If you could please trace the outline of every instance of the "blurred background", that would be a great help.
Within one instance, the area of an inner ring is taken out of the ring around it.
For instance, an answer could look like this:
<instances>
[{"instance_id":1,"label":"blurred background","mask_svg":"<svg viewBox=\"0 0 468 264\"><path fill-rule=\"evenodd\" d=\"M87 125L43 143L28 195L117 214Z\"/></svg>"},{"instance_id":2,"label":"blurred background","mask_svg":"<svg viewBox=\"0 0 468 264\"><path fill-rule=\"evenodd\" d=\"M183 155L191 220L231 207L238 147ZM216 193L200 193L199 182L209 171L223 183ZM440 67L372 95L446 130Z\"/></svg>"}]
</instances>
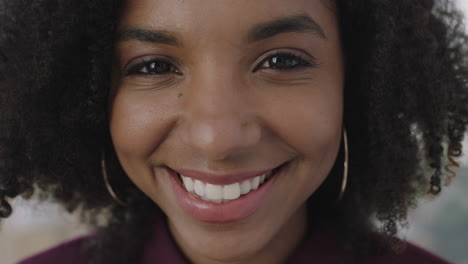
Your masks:
<instances>
[{"instance_id":1,"label":"blurred background","mask_svg":"<svg viewBox=\"0 0 468 264\"><path fill-rule=\"evenodd\" d=\"M400 236L435 253L456 264L468 264L468 157L463 157L462 166L457 172L457 176L449 187L445 188L440 196L433 200L422 201L418 208L409 213L409 227L402 231ZM50 247L56 244L88 232L87 227L81 224L76 214L69 214L55 204L36 200L25 201L19 198L12 201L14 212L11 217L4 221L0 227L0 264L12 264L25 257ZM468 15L468 0L458 0L459 7ZM464 153L468 153L468 140L465 140L465 145Z\"/></svg>"}]
</instances>

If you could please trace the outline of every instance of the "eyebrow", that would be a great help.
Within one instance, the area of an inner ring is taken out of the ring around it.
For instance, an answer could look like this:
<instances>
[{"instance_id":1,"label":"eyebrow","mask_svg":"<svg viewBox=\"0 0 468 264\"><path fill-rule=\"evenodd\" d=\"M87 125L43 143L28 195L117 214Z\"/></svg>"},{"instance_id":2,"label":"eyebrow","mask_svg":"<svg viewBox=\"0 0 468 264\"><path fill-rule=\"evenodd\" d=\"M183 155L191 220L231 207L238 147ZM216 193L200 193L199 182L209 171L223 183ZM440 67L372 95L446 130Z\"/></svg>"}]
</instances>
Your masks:
<instances>
[{"instance_id":1,"label":"eyebrow","mask_svg":"<svg viewBox=\"0 0 468 264\"><path fill-rule=\"evenodd\" d=\"M175 46L179 46L179 42L175 36L171 32L162 30L151 30L136 28L130 28L132 27L124 29L117 34L117 41L126 41L135 40L139 41L157 43L161 44L165 44Z\"/></svg>"},{"instance_id":2,"label":"eyebrow","mask_svg":"<svg viewBox=\"0 0 468 264\"><path fill-rule=\"evenodd\" d=\"M251 43L270 38L283 33L300 33L309 32L323 39L327 39L324 31L316 21L308 15L304 14L290 16L279 18L265 23L259 24L250 29L247 34L247 43L251 44ZM169 31L161 30L150 30L139 28L134 28L130 27L118 32L117 37L117 41L127 41L134 40L176 46L181 46L175 34Z\"/></svg>"},{"instance_id":3,"label":"eyebrow","mask_svg":"<svg viewBox=\"0 0 468 264\"><path fill-rule=\"evenodd\" d=\"M283 33L289 33L294 32L298 33L309 32L323 39L327 39L323 29L320 26L313 18L308 15L304 14L295 15L281 18L255 26L249 32L247 36L247 42L250 43L270 38Z\"/></svg>"}]
</instances>

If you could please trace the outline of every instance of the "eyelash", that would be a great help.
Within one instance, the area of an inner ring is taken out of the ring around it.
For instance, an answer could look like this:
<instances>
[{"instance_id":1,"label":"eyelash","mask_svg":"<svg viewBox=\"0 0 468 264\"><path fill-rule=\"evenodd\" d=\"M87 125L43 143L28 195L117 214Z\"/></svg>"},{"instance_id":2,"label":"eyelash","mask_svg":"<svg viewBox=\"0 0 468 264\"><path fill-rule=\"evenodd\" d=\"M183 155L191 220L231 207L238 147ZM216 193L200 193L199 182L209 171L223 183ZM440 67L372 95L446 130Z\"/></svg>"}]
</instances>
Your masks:
<instances>
[{"instance_id":1,"label":"eyelash","mask_svg":"<svg viewBox=\"0 0 468 264\"><path fill-rule=\"evenodd\" d=\"M305 56L297 54L294 52L278 51L273 53L266 56L266 58L262 60L260 64L254 68L253 73L263 68L268 69L279 71L290 71L295 70L301 68L306 68L318 66L314 59L310 58L306 58ZM133 75L160 75L172 73L178 74L180 72L174 64L163 59L143 59L143 61L132 66L126 71L126 76ZM272 66L273 62L274 63L278 64L282 62L277 60L281 57L284 61L282 66ZM265 63L269 65L269 67L264 67Z\"/></svg>"},{"instance_id":2,"label":"eyelash","mask_svg":"<svg viewBox=\"0 0 468 264\"><path fill-rule=\"evenodd\" d=\"M137 63L129 68L126 72L126 76L133 75L157 75L168 74L167 70L169 70L173 73L179 73L179 71L175 65L174 67L174 64L163 59L154 58L152 59L144 59L139 63ZM142 71L146 69L146 72ZM161 70L165 70L162 73ZM156 70L152 72L151 71L151 70ZM164 67L163 69L161 68Z\"/></svg>"},{"instance_id":3,"label":"eyelash","mask_svg":"<svg viewBox=\"0 0 468 264\"><path fill-rule=\"evenodd\" d=\"M298 54L298 52L284 51L277 51L267 55L265 59L263 59L259 65L255 67L254 72L260 70L267 62L270 67L263 67L266 69L270 69L280 71L290 71L295 70L299 68L303 68L316 67L317 65L314 58L308 58L301 54ZM281 66L272 66L271 63L279 63L279 60L273 60L276 58L283 58L285 65ZM297 63L288 65L287 60L295 60Z\"/></svg>"}]
</instances>

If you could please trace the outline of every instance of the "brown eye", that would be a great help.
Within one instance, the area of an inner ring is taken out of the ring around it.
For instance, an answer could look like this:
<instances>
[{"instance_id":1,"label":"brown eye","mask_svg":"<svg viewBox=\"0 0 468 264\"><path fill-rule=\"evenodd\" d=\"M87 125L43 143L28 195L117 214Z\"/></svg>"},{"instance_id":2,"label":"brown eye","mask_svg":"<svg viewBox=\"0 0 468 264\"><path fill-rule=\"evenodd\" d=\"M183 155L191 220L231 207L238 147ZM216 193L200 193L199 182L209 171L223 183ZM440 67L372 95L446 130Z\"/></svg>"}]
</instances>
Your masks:
<instances>
[{"instance_id":1,"label":"brown eye","mask_svg":"<svg viewBox=\"0 0 468 264\"><path fill-rule=\"evenodd\" d=\"M255 70L261 69L288 70L292 70L298 68L308 67L312 67L316 65L313 60L309 59L302 58L302 57L292 53L282 52L276 53L271 55L264 60L262 62Z\"/></svg>"},{"instance_id":2,"label":"brown eye","mask_svg":"<svg viewBox=\"0 0 468 264\"><path fill-rule=\"evenodd\" d=\"M126 75L161 75L171 73L177 73L179 72L177 68L171 63L163 60L143 60L142 62L132 66L127 72Z\"/></svg>"}]
</instances>

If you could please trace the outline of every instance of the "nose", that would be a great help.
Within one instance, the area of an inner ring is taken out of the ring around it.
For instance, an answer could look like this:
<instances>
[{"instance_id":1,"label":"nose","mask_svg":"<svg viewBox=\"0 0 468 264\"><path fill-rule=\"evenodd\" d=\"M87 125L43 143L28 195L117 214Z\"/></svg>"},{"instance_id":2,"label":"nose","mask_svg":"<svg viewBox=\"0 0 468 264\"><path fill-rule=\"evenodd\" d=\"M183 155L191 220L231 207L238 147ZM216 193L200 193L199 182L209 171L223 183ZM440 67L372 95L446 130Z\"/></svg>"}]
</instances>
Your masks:
<instances>
[{"instance_id":1,"label":"nose","mask_svg":"<svg viewBox=\"0 0 468 264\"><path fill-rule=\"evenodd\" d=\"M229 77L230 74L213 74L205 78L201 78L197 81L194 81L186 91L187 93L184 97L183 117L180 124L182 141L198 154L213 161L228 159L247 151L259 143L261 136L261 127L257 119L257 114L253 107L253 102L247 98L249 95L247 89L243 89L241 82Z\"/></svg>"}]
</instances>

